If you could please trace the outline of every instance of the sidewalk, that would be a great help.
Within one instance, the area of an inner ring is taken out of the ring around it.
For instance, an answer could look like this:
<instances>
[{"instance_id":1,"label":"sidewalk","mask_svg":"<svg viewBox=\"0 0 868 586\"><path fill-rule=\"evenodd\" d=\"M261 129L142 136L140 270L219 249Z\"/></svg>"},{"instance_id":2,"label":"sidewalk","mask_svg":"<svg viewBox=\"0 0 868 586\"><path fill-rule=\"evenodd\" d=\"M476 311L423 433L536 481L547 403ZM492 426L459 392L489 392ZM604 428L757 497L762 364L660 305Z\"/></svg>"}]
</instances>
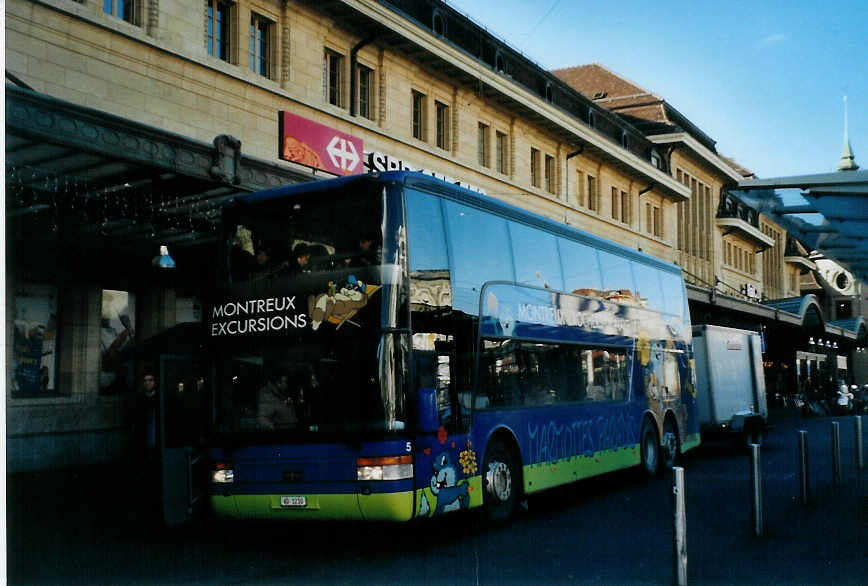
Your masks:
<instances>
[{"instance_id":1,"label":"sidewalk","mask_svg":"<svg viewBox=\"0 0 868 586\"><path fill-rule=\"evenodd\" d=\"M750 512L749 457L745 457L744 476L737 485L744 488L743 507L736 512L716 507L716 489L688 484L688 520L695 509L715 511L688 525L690 583L702 584L868 584L868 461L860 473L856 468L852 417L801 418L796 411L775 411L770 414L770 422L776 425L773 434L761 450L764 531L761 537L754 536ZM809 479L809 504L804 506L799 496L798 430L808 431ZM831 424L838 420L841 443L841 485L834 486L831 450ZM705 446L705 454L697 454L697 458L708 457L709 446ZM863 415L863 439L866 435L866 419Z\"/></svg>"}]
</instances>

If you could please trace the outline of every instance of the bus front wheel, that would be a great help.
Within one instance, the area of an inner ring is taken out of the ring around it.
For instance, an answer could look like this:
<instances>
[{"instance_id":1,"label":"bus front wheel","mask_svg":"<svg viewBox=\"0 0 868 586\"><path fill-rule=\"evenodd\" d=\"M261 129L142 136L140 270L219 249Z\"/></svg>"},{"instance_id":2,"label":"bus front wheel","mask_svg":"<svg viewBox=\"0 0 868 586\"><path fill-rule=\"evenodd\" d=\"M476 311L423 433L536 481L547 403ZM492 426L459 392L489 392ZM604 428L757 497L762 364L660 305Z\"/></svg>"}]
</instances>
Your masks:
<instances>
[{"instance_id":1,"label":"bus front wheel","mask_svg":"<svg viewBox=\"0 0 868 586\"><path fill-rule=\"evenodd\" d=\"M518 471L515 457L512 452L502 441L494 440L487 449L483 465L483 496L486 515L491 521L500 522L507 520L513 515L517 507L520 478Z\"/></svg>"},{"instance_id":2,"label":"bus front wheel","mask_svg":"<svg viewBox=\"0 0 868 586\"><path fill-rule=\"evenodd\" d=\"M646 419L643 423L640 435L641 466L644 474L650 477L655 476L658 471L660 455L660 446L654 424L650 420Z\"/></svg>"}]
</instances>

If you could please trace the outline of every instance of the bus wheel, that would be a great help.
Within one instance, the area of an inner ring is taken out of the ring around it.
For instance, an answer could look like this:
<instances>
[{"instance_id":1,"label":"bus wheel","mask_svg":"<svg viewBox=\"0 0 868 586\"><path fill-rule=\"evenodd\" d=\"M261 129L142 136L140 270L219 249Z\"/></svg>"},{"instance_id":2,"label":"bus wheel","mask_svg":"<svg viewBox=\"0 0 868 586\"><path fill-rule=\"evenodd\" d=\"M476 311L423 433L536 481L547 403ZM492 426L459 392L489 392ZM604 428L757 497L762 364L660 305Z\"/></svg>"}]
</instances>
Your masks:
<instances>
[{"instance_id":1,"label":"bus wheel","mask_svg":"<svg viewBox=\"0 0 868 586\"><path fill-rule=\"evenodd\" d=\"M650 420L646 419L643 423L640 435L641 466L645 475L652 477L656 475L658 471L660 452L660 448L654 424Z\"/></svg>"},{"instance_id":2,"label":"bus wheel","mask_svg":"<svg viewBox=\"0 0 868 586\"><path fill-rule=\"evenodd\" d=\"M486 515L490 521L501 522L507 520L514 514L518 503L519 481L520 477L517 473L516 460L511 451L502 441L494 440L487 449L483 465L483 496Z\"/></svg>"},{"instance_id":3,"label":"bus wheel","mask_svg":"<svg viewBox=\"0 0 868 586\"><path fill-rule=\"evenodd\" d=\"M679 451L678 433L675 423L671 418L667 418L664 423L663 439L662 446L662 465L665 470L670 470L675 466Z\"/></svg>"}]
</instances>

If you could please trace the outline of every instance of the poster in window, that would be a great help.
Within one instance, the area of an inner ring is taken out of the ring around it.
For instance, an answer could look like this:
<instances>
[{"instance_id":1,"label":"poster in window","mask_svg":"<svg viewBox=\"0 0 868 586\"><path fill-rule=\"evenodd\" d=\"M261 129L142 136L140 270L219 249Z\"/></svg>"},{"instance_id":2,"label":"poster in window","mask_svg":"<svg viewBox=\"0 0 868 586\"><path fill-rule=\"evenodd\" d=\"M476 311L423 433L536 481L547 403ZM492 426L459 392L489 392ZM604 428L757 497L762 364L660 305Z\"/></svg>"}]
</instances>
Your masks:
<instances>
[{"instance_id":1,"label":"poster in window","mask_svg":"<svg viewBox=\"0 0 868 586\"><path fill-rule=\"evenodd\" d=\"M128 391L132 388L132 356L135 322L135 300L133 295L125 291L103 290L102 295L101 326L101 351L100 394L117 394Z\"/></svg>"},{"instance_id":2,"label":"poster in window","mask_svg":"<svg viewBox=\"0 0 868 586\"><path fill-rule=\"evenodd\" d=\"M11 392L18 395L33 396L56 394L56 388L57 287L42 285L20 285L15 289L13 346Z\"/></svg>"}]
</instances>

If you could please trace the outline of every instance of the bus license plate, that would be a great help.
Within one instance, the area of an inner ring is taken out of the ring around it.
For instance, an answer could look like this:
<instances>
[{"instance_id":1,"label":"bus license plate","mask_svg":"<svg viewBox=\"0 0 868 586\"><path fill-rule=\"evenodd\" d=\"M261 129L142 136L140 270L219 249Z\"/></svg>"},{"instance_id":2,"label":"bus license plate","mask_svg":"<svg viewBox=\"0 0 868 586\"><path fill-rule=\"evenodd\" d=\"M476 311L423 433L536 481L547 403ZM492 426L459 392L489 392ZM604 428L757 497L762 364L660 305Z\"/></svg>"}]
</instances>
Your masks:
<instances>
[{"instance_id":1,"label":"bus license plate","mask_svg":"<svg viewBox=\"0 0 868 586\"><path fill-rule=\"evenodd\" d=\"M280 503L282 507L305 507L307 503L305 496L280 496Z\"/></svg>"}]
</instances>

